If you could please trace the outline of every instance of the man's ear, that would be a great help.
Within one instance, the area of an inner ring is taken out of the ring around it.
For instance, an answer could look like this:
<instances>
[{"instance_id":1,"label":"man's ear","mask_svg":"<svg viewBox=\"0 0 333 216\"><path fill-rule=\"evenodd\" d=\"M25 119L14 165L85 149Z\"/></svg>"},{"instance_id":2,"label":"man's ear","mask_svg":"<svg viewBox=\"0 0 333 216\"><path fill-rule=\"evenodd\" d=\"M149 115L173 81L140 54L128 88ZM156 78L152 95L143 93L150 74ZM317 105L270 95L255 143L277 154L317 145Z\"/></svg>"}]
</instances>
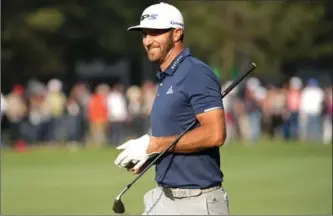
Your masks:
<instances>
[{"instance_id":1,"label":"man's ear","mask_svg":"<svg viewBox=\"0 0 333 216\"><path fill-rule=\"evenodd\" d=\"M183 30L181 29L175 29L173 32L173 37L175 42L177 42L181 40L181 37L183 33Z\"/></svg>"}]
</instances>

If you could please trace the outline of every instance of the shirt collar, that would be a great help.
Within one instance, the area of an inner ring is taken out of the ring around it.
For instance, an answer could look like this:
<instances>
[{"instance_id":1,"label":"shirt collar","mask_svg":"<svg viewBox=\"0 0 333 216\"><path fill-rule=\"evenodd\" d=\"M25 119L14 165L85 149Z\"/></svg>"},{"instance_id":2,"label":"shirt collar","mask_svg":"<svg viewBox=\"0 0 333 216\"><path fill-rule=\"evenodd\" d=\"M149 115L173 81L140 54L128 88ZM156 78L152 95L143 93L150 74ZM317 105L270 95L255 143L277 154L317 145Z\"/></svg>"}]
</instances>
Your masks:
<instances>
[{"instance_id":1,"label":"shirt collar","mask_svg":"<svg viewBox=\"0 0 333 216\"><path fill-rule=\"evenodd\" d=\"M160 80L164 78L166 74L172 76L175 72L180 64L185 58L186 57L190 55L190 51L189 48L184 48L171 63L168 67L164 72L161 72L159 69L156 75L156 77Z\"/></svg>"}]
</instances>

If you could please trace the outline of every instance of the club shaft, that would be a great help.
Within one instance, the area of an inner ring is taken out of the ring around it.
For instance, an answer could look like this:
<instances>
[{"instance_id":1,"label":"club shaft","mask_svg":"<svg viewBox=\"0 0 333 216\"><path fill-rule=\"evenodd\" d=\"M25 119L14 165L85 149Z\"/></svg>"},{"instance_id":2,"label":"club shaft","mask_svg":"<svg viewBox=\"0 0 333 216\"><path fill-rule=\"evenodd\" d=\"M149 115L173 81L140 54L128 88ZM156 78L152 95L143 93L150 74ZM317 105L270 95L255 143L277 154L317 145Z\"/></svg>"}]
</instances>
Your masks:
<instances>
[{"instance_id":1,"label":"club shaft","mask_svg":"<svg viewBox=\"0 0 333 216\"><path fill-rule=\"evenodd\" d=\"M176 144L183 136L186 133L199 122L196 120L184 130L182 134L179 135L176 140L169 145L164 151L158 154L150 163L131 183L127 185L127 186L118 196L119 198L136 182L150 167L154 165L156 161L162 157L169 149L176 145ZM250 74L256 67L257 66L253 63L252 62L252 67L245 73L230 84L222 93L222 99L236 86Z\"/></svg>"},{"instance_id":2,"label":"club shaft","mask_svg":"<svg viewBox=\"0 0 333 216\"><path fill-rule=\"evenodd\" d=\"M239 77L230 84L222 93L222 98L223 98L233 89L249 75L250 75L250 74L256 67L257 66L253 63L251 63L251 68L245 73L241 76Z\"/></svg>"}]
</instances>

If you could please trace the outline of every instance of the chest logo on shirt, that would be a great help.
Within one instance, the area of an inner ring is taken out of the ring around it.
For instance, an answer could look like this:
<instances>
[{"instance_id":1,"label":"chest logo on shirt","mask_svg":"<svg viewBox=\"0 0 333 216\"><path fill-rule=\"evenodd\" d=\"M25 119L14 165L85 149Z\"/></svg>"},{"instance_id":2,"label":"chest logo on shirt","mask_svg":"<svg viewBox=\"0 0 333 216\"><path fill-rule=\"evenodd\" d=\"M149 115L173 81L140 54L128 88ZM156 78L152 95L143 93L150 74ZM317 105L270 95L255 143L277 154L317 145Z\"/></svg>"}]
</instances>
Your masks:
<instances>
[{"instance_id":1,"label":"chest logo on shirt","mask_svg":"<svg viewBox=\"0 0 333 216\"><path fill-rule=\"evenodd\" d=\"M174 92L172 86L170 86L166 93L167 94L173 94Z\"/></svg>"}]
</instances>

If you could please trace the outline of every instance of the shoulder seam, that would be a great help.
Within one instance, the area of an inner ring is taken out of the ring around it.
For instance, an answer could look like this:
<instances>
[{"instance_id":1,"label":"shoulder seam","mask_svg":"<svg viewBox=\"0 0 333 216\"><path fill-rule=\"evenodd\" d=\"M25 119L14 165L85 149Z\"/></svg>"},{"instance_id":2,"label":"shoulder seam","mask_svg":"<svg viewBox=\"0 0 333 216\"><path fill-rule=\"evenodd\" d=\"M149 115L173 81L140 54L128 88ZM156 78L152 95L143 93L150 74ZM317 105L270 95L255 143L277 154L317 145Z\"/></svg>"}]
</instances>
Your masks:
<instances>
[{"instance_id":1,"label":"shoulder seam","mask_svg":"<svg viewBox=\"0 0 333 216\"><path fill-rule=\"evenodd\" d=\"M193 67L191 66L196 65L202 66L210 71L212 71L212 69L205 63L196 63L192 60L194 59L188 58L189 61L194 65L192 65L191 65L190 69L191 68ZM192 58L194 58L193 56Z\"/></svg>"}]
</instances>

